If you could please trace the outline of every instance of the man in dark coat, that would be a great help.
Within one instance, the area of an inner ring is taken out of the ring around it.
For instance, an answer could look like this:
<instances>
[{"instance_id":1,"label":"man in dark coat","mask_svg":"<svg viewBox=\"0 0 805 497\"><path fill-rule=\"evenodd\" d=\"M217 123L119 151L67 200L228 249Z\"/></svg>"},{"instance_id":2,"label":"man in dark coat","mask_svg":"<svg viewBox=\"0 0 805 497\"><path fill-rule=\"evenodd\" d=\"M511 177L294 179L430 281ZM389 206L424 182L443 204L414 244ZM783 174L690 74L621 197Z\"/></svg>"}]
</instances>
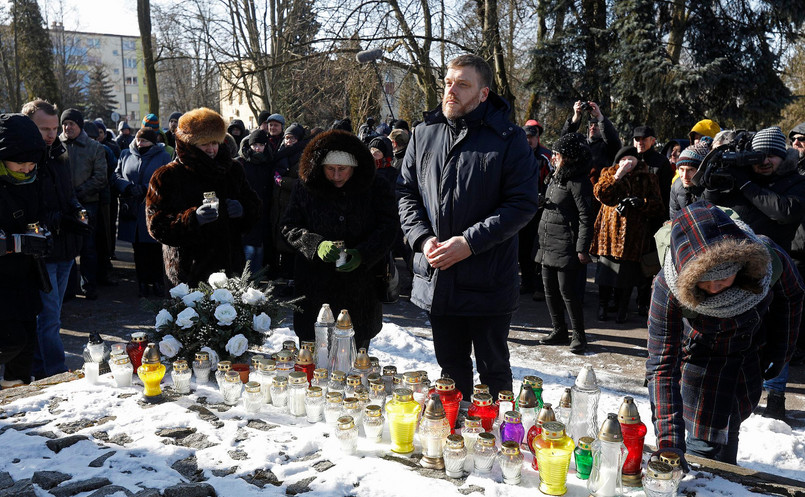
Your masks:
<instances>
[{"instance_id":1,"label":"man in dark coat","mask_svg":"<svg viewBox=\"0 0 805 497\"><path fill-rule=\"evenodd\" d=\"M492 71L484 60L474 55L464 55L450 61L445 79L445 90L441 106L425 114L425 121L414 129L398 182L400 219L408 241L414 252L414 277L411 301L430 313L436 357L444 375L451 376L466 399L472 395L473 376L470 350L474 349L481 381L489 386L494 397L501 390L511 390L512 381L507 340L511 316L519 300L517 252L517 233L535 214L538 202L538 172L536 162L522 129L508 120L510 108L507 102L489 90Z\"/></svg>"},{"instance_id":2,"label":"man in dark coat","mask_svg":"<svg viewBox=\"0 0 805 497\"><path fill-rule=\"evenodd\" d=\"M48 292L40 291L43 307L37 318L37 339L38 345L34 354L32 374L35 378L40 379L67 371L64 348L60 334L62 306L74 260L80 252L84 237L90 235L89 226L80 220L81 205L78 201L73 188L69 162L64 145L58 140L59 128L59 116L56 107L43 100L35 100L24 105L21 112L30 117L39 129L47 148L37 168L37 181L41 184L43 220L53 235L53 248L45 259L45 265L52 289Z\"/></svg>"},{"instance_id":3,"label":"man in dark coat","mask_svg":"<svg viewBox=\"0 0 805 497\"><path fill-rule=\"evenodd\" d=\"M132 133L132 128L128 125L127 121L123 120L118 125L118 135L115 140L119 147L121 151L128 149L131 143L134 139L134 135Z\"/></svg>"},{"instance_id":4,"label":"man in dark coat","mask_svg":"<svg viewBox=\"0 0 805 497\"><path fill-rule=\"evenodd\" d=\"M0 243L0 334L0 364L4 364L4 374L0 382L0 387L4 388L30 382L32 361L36 345L36 317L41 309L40 290L46 289L41 284L42 277L48 278L41 259L35 258L46 254L43 250L36 250L34 245L25 242L17 252L12 236L27 233L28 224L42 222L44 213L42 209L41 188L37 179L37 164L45 153L46 145L35 123L24 114L0 114L0 229L3 233Z\"/></svg>"},{"instance_id":5,"label":"man in dark coat","mask_svg":"<svg viewBox=\"0 0 805 497\"><path fill-rule=\"evenodd\" d=\"M601 171L612 164L615 156L622 146L617 131L611 121L603 115L597 103L590 101L586 102L576 101L573 108L574 112L572 116L567 119L561 131L561 135L578 132L581 124L583 111L587 110L590 115L587 132L587 139L592 155L591 181L594 185L598 180Z\"/></svg>"},{"instance_id":6,"label":"man in dark coat","mask_svg":"<svg viewBox=\"0 0 805 497\"><path fill-rule=\"evenodd\" d=\"M663 268L655 279L648 325L648 343L647 378L658 449L685 452L736 465L740 425L759 403L762 380L774 378L791 357L798 335L805 291L802 280L785 251L767 237L757 235L744 223L734 221L722 210L704 201L687 206L672 222L670 242Z\"/></svg>"},{"instance_id":7,"label":"man in dark coat","mask_svg":"<svg viewBox=\"0 0 805 497\"><path fill-rule=\"evenodd\" d=\"M176 134L177 144L177 159L157 170L152 176L146 198L147 227L152 237L163 244L163 256L167 278L175 285L183 282L194 288L211 274L222 270L229 275L240 274L245 264L241 236L256 223L261 203L248 184L242 166L232 161L226 148L221 145L226 137L226 124L217 112L204 107L187 112L180 118ZM218 202L204 202L204 194L213 192Z\"/></svg>"},{"instance_id":8,"label":"man in dark coat","mask_svg":"<svg viewBox=\"0 0 805 497\"><path fill-rule=\"evenodd\" d=\"M173 112L169 117L169 121L168 130L164 133L167 141L167 145L175 149L176 143L175 135L178 125L178 121L182 114L181 112Z\"/></svg>"},{"instance_id":9,"label":"man in dark coat","mask_svg":"<svg viewBox=\"0 0 805 497\"><path fill-rule=\"evenodd\" d=\"M805 171L805 122L804 122L797 125L790 131L788 136L791 143L791 147L797 151L799 155L798 164L799 171Z\"/></svg>"},{"instance_id":10,"label":"man in dark coat","mask_svg":"<svg viewBox=\"0 0 805 497\"><path fill-rule=\"evenodd\" d=\"M681 152L676 163L679 176L672 185L669 200L669 219L673 220L679 211L685 207L701 199L704 191L704 187L695 183L694 178L702 161L710 150L709 143L700 141L697 145L688 147Z\"/></svg>"},{"instance_id":11,"label":"man in dark coat","mask_svg":"<svg viewBox=\"0 0 805 497\"><path fill-rule=\"evenodd\" d=\"M532 294L534 300L545 300L541 274L541 266L534 262L535 248L535 242L542 209L540 208L533 218L518 234L518 261L520 265L521 277L521 284L520 293L525 294ZM527 121L523 127L529 146L533 151L537 162L539 173L539 191L540 199L543 199L547 188L547 183L551 173L550 163L552 152L540 144L540 139L543 129L539 122L533 119Z\"/></svg>"},{"instance_id":12,"label":"man in dark coat","mask_svg":"<svg viewBox=\"0 0 805 497\"><path fill-rule=\"evenodd\" d=\"M227 131L234 139L239 148L241 143L248 135L246 128L242 120L238 119L234 119L228 126Z\"/></svg>"},{"instance_id":13,"label":"man in dark coat","mask_svg":"<svg viewBox=\"0 0 805 497\"><path fill-rule=\"evenodd\" d=\"M246 260L249 261L253 272L260 270L264 263L265 241L269 239L270 219L275 169L267 132L261 129L257 129L244 139L237 161L244 169L248 183L256 193L261 202L261 209L259 219L252 229L243 236L243 243Z\"/></svg>"},{"instance_id":14,"label":"man in dark coat","mask_svg":"<svg viewBox=\"0 0 805 497\"><path fill-rule=\"evenodd\" d=\"M323 303L329 303L333 310L348 309L352 320L357 347L367 347L382 328L382 307L380 298L386 259L398 227L398 217L393 190L389 183L376 175L374 161L364 144L354 135L338 129L318 134L305 149L299 163L299 179L294 187L289 204L281 221L283 236L295 250L294 289L296 295L305 297L300 305L303 312L294 313L294 331L301 340L313 340L316 317ZM342 241L348 257L343 265L336 264L340 251L335 245L335 241Z\"/></svg>"}]
</instances>

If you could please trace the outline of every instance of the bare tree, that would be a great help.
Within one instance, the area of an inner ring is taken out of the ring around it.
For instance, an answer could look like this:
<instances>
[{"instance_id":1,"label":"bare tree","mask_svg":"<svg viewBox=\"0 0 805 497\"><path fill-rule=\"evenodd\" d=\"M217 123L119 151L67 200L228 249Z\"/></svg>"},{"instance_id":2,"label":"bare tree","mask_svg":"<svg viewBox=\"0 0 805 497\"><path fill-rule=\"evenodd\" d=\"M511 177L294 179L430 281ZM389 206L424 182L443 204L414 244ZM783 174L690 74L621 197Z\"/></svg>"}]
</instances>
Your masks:
<instances>
[{"instance_id":1,"label":"bare tree","mask_svg":"<svg viewBox=\"0 0 805 497\"><path fill-rule=\"evenodd\" d=\"M148 94L148 103L150 112L158 115L159 111L159 98L156 75L156 71L152 45L152 29L150 0L137 0L137 11L140 34Z\"/></svg>"}]
</instances>

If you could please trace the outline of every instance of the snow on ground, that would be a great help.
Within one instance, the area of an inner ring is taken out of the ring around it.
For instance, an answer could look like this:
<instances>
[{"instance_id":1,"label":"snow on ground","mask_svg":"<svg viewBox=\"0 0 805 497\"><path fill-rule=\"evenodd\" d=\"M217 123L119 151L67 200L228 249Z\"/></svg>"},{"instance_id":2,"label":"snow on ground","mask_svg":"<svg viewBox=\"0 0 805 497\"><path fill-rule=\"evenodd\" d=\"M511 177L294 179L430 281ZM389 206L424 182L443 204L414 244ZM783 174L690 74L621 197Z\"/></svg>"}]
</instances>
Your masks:
<instances>
[{"instance_id":1,"label":"snow on ground","mask_svg":"<svg viewBox=\"0 0 805 497\"><path fill-rule=\"evenodd\" d=\"M423 475L394 460L381 458L390 454L387 426L383 444L374 444L360 437L358 456L343 455L325 423L312 425L268 405L260 414L247 414L241 404L227 410L214 384L194 386L194 392L175 401L144 407L140 402L142 386L118 389L108 374L96 386L82 380L56 385L36 396L18 400L4 407L7 419L0 421L0 445L6 454L0 459L0 472L8 471L14 480L30 478L35 471L60 471L81 479L101 476L134 492L142 488L165 488L185 480L171 465L194 454L207 480L221 496L284 495L289 484L315 476L309 487L313 496L362 496L459 495L458 488L482 487L486 497L536 495L539 475L530 468L531 455L526 455L521 486L504 485L498 464L488 476L471 474L464 480L434 479ZM742 426L739 461L742 466L805 481L805 433L778 421L753 416ZM379 357L381 365L395 364L399 371L426 370L431 380L440 376L431 341L389 322L372 344L372 355ZM516 393L523 375L538 375L544 379L544 400L556 404L565 387L571 386L581 364L574 356L561 364L547 364L537 348L522 348L513 351L512 361ZM598 371L602 391L598 415L602 421L608 412L616 412L624 394L634 396L644 422L650 426L651 415L646 391L636 391L624 381L616 366L607 371ZM679 489L695 488L697 497L748 494L748 490L721 478L693 473L687 476ZM80 420L96 420L109 417L97 425L75 432L90 437L55 454L45 446L47 432L66 437L59 425ZM193 448L177 445L156 432L162 428L190 427L196 429L196 436L205 436L211 447ZM268 469L284 484L260 488L239 477ZM206 396L207 406L223 423L217 427L187 408ZM289 328L277 329L265 346L272 351L280 348L283 341L295 337ZM568 496L588 496L585 482L576 478L573 469L568 477ZM13 423L46 423L39 427L20 431L2 428ZM90 462L111 450L116 452L98 468L88 467ZM262 419L271 426L267 430L246 426L251 419ZM321 473L313 466L325 459L335 464ZM102 442L94 437L100 431L106 432L110 441ZM130 438L122 445L115 444L116 436ZM645 442L655 443L652 426ZM629 490L628 496L643 495L641 490ZM225 476L222 471L231 468L234 472ZM169 377L163 381L163 386L171 383Z\"/></svg>"}]
</instances>

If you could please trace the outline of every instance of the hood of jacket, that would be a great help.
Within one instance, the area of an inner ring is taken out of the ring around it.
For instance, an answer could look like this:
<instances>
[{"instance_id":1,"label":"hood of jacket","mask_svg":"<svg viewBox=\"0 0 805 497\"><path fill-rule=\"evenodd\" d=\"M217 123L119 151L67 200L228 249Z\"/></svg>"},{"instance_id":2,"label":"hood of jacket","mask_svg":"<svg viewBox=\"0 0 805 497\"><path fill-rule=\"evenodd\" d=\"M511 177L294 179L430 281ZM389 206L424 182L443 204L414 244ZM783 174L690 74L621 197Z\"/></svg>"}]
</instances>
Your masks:
<instances>
[{"instance_id":1,"label":"hood of jacket","mask_svg":"<svg viewBox=\"0 0 805 497\"><path fill-rule=\"evenodd\" d=\"M136 140L132 141L128 148L129 152L133 155L142 159L146 159L154 156L158 154L163 151L167 153L164 144L160 143L155 143L147 150L145 154L141 154L138 147L136 145Z\"/></svg>"},{"instance_id":2,"label":"hood of jacket","mask_svg":"<svg viewBox=\"0 0 805 497\"><path fill-rule=\"evenodd\" d=\"M773 176L779 177L787 175L796 172L798 169L799 153L796 149L792 148L788 148L786 152L786 156L783 160L780 165L775 172Z\"/></svg>"},{"instance_id":3,"label":"hood of jacket","mask_svg":"<svg viewBox=\"0 0 805 497\"><path fill-rule=\"evenodd\" d=\"M504 138L513 134L514 128L508 118L511 112L511 106L506 100L495 93L490 91L486 100L480 104L484 109L483 115L479 116L481 122L489 127ZM441 104L434 110L424 113L424 120L427 125L439 123L449 123L449 121L443 113ZM467 116L474 116L477 108ZM463 120L466 116L457 119L457 121Z\"/></svg>"},{"instance_id":4,"label":"hood of jacket","mask_svg":"<svg viewBox=\"0 0 805 497\"><path fill-rule=\"evenodd\" d=\"M805 134L805 122L802 122L792 128L788 135L789 140L791 140L795 134Z\"/></svg>"},{"instance_id":5,"label":"hood of jacket","mask_svg":"<svg viewBox=\"0 0 805 497\"><path fill-rule=\"evenodd\" d=\"M747 310L765 297L768 291L771 278L771 260L767 246L751 229L740 221L733 220L726 212L704 200L694 203L682 210L672 223L670 245L664 266L665 275L673 294L683 306L706 315L721 317L736 315L739 309ZM696 286L703 276L717 266L732 262L740 265L734 284L729 288L712 296ZM715 309L724 305L728 299L730 309Z\"/></svg>"},{"instance_id":6,"label":"hood of jacket","mask_svg":"<svg viewBox=\"0 0 805 497\"><path fill-rule=\"evenodd\" d=\"M307 145L302 153L299 163L299 178L303 185L311 190L316 191L335 193L339 191L357 191L368 189L372 184L375 173L375 165L374 160L366 145L355 135L341 130L330 130L314 137ZM352 176L340 189L335 187L325 176L322 161L330 150L344 151L353 155L358 163Z\"/></svg>"}]
</instances>

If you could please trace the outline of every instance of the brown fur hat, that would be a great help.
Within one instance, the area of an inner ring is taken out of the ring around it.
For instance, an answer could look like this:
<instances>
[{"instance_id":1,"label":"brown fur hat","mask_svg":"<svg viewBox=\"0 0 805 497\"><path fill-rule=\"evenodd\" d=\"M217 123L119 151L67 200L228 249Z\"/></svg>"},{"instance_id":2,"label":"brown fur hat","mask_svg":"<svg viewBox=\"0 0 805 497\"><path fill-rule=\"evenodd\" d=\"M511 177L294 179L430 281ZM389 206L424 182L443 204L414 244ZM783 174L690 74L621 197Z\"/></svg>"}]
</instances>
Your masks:
<instances>
[{"instance_id":1,"label":"brown fur hat","mask_svg":"<svg viewBox=\"0 0 805 497\"><path fill-rule=\"evenodd\" d=\"M176 134L176 139L184 142L190 145L196 146L214 142L219 144L225 141L227 125L221 115L213 110L202 107L190 111L182 115L179 119Z\"/></svg>"}]
</instances>

